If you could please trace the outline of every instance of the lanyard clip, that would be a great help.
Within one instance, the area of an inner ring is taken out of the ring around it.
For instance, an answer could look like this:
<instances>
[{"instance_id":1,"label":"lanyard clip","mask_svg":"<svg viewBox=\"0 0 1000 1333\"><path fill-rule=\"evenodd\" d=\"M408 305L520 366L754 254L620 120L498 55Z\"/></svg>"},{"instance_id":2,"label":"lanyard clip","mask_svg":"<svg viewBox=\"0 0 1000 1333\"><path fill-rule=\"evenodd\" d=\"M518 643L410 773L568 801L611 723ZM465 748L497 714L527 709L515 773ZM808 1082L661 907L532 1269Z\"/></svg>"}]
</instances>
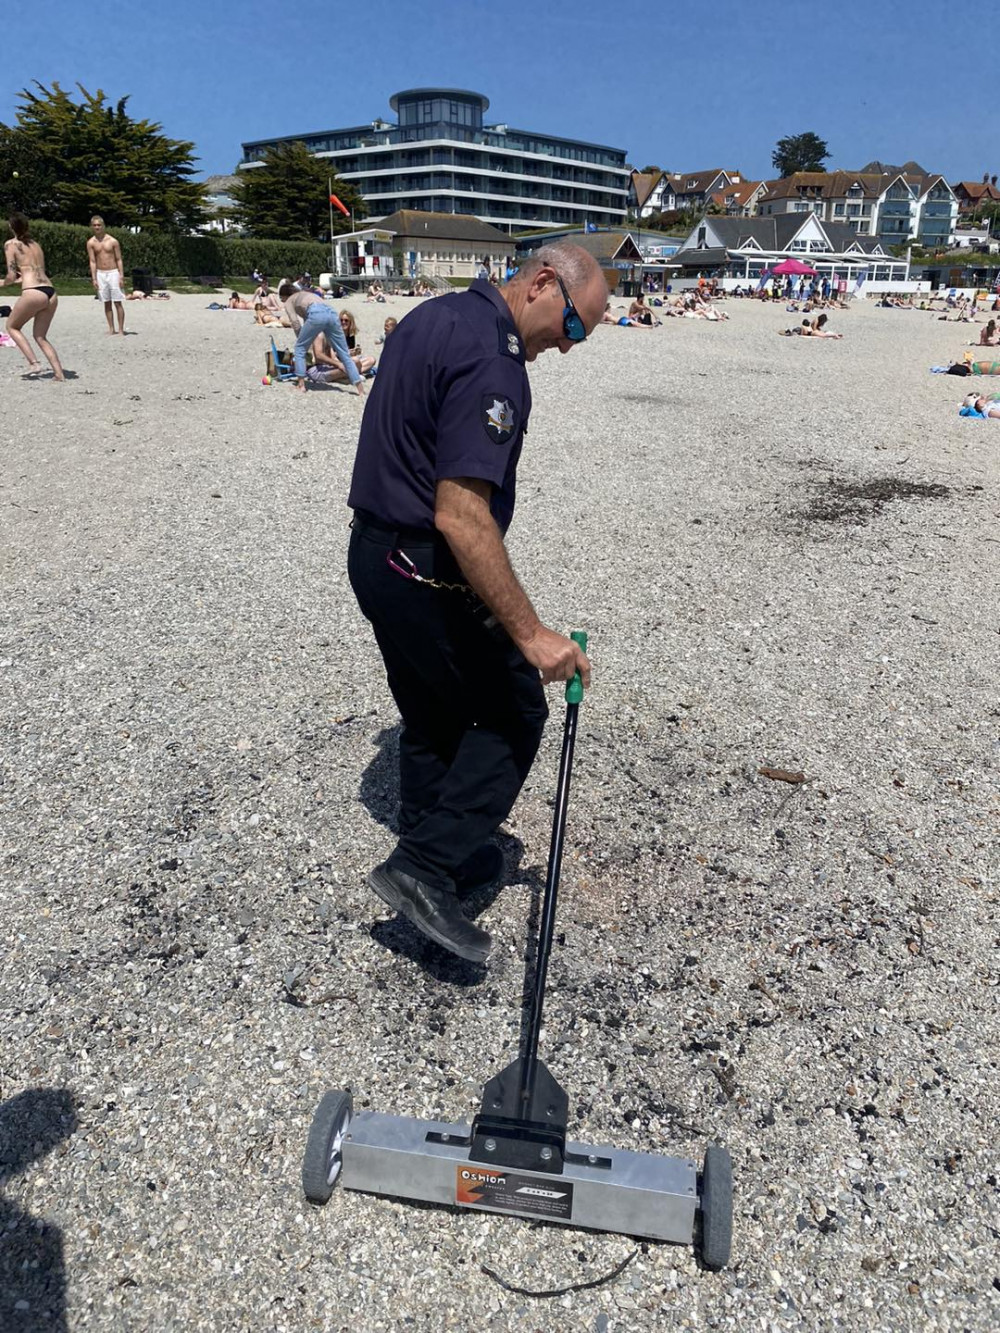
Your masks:
<instances>
[{"instance_id":1,"label":"lanyard clip","mask_svg":"<svg viewBox=\"0 0 1000 1333\"><path fill-rule=\"evenodd\" d=\"M419 574L413 561L401 550L396 549L388 552L386 558L388 566L404 578L420 582L424 581ZM396 562L395 557L404 562L406 569Z\"/></svg>"}]
</instances>

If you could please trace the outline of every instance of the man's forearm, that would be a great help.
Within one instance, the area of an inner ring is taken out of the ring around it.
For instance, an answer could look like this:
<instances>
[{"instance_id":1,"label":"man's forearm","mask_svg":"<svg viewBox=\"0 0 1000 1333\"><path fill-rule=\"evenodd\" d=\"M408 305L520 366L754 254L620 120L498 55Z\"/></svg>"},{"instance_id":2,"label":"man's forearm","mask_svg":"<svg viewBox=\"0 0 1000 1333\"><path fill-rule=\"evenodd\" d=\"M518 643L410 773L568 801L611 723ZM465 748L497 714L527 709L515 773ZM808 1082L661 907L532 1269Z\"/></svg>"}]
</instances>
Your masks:
<instances>
[{"instance_id":1,"label":"man's forearm","mask_svg":"<svg viewBox=\"0 0 1000 1333\"><path fill-rule=\"evenodd\" d=\"M521 586L512 568L500 531L487 509L484 514L464 517L460 520L439 521L438 525L470 586L490 609L517 644L527 643L539 627L540 621L527 595Z\"/></svg>"}]
</instances>

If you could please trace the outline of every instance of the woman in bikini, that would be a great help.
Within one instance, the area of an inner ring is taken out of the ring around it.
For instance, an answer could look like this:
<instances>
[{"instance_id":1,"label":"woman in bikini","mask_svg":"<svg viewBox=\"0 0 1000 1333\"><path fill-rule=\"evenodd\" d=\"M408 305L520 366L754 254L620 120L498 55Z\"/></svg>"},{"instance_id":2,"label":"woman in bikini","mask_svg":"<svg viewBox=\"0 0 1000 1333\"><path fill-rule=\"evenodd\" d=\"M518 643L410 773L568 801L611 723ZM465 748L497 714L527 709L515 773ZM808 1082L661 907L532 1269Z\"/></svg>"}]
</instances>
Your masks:
<instances>
[{"instance_id":1,"label":"woman in bikini","mask_svg":"<svg viewBox=\"0 0 1000 1333\"><path fill-rule=\"evenodd\" d=\"M13 237L4 246L7 270L3 285L8 286L19 280L23 289L7 321L6 330L29 363L29 374L36 374L42 369L21 329L29 320L33 320L32 332L35 342L52 368L54 379L62 383L65 377L59 358L47 335L58 304L58 297L46 274L44 253L40 245L31 239L28 220L22 214L14 214L8 222Z\"/></svg>"}]
</instances>

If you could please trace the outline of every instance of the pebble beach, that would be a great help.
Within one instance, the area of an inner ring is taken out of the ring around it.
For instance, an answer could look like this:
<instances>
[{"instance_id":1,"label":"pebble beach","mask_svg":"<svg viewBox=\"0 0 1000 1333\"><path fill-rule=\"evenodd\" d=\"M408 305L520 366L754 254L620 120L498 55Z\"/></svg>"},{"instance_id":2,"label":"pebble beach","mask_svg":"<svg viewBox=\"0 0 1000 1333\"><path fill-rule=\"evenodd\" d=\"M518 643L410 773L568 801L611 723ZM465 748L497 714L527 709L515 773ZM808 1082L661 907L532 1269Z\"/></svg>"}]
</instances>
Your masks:
<instances>
[{"instance_id":1,"label":"pebble beach","mask_svg":"<svg viewBox=\"0 0 1000 1333\"><path fill-rule=\"evenodd\" d=\"M725 1144L734 1161L733 1262L715 1274L687 1247L338 1190L323 1209L306 1203L299 1176L309 1121L326 1089L351 1087L356 1107L451 1121L474 1116L483 1082L518 1053L528 922L538 922L564 709L556 688L544 747L501 838L506 876L473 905L497 942L487 970L458 961L391 916L364 882L393 845L397 719L376 648L346 580L347 490L364 402L343 388L305 393L262 381L270 335L246 312L208 311L210 294L126 304L128 335L111 338L94 299L62 297L50 334L70 378L28 380L16 349L0 348L0 1323L2 1331L524 1331L754 1329L862 1333L992 1333L1000 1324L997 1119L1000 1114L1000 780L1000 422L960 419L956 407L970 387L1000 394L1000 381L929 374L961 356L982 327L862 302L829 316L842 341L776 337L802 315L730 298L725 323L671 318L653 330L602 326L570 356L547 353L529 370L534 401L508 544L515 567L547 625L588 630L594 678L581 712L541 1055L569 1094L572 1139L701 1160L707 1143ZM415 301L349 298L364 349Z\"/></svg>"}]
</instances>

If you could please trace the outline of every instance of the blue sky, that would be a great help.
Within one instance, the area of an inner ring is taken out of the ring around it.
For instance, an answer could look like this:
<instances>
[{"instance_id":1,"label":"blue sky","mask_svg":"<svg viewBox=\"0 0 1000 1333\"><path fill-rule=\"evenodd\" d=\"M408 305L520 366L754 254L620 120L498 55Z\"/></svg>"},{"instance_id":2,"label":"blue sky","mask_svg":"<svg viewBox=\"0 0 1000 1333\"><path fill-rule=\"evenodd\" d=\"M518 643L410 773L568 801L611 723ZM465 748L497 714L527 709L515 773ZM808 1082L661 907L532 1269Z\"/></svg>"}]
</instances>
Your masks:
<instances>
[{"instance_id":1,"label":"blue sky","mask_svg":"<svg viewBox=\"0 0 1000 1333\"><path fill-rule=\"evenodd\" d=\"M113 100L130 93L130 113L161 122L168 136L195 142L201 175L233 170L242 140L354 125L391 114L387 100L394 91L425 85L471 88L490 97L489 121L622 147L635 167L654 164L681 172L722 166L741 170L747 178L770 177L773 146L781 136L813 130L830 145L829 167L857 168L873 158L894 164L911 158L955 181L1000 171L1000 111L981 41L942 40L954 27L929 0L845 0L830 6L780 0L660 0L629 6L591 0L512 0L504 5L448 0L386 0L370 5L287 5L251 0L171 0L157 6L135 0L105 0L98 8L64 0L39 0L28 7L35 36L26 54L9 47L0 92L0 121L12 123L18 90L35 81L104 90Z\"/></svg>"}]
</instances>

